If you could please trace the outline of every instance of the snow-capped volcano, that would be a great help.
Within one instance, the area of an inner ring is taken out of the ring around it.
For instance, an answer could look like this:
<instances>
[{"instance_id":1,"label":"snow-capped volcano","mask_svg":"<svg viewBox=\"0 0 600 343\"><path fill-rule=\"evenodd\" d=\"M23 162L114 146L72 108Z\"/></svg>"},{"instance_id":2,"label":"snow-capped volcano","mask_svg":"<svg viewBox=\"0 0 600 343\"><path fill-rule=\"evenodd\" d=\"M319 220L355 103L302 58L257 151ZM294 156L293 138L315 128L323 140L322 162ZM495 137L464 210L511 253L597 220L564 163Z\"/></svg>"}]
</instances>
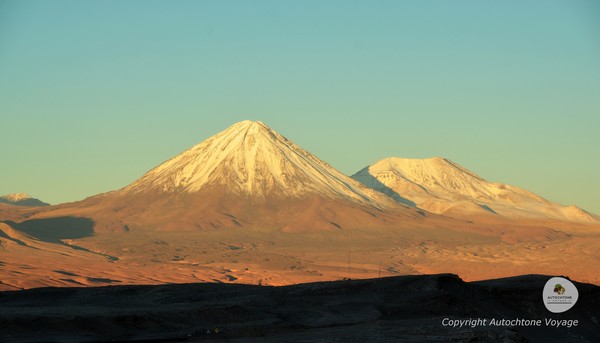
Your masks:
<instances>
[{"instance_id":1,"label":"snow-capped volcano","mask_svg":"<svg viewBox=\"0 0 600 343\"><path fill-rule=\"evenodd\" d=\"M97 230L112 230L116 227L140 227L164 230L208 229L238 226L278 229L289 231L358 227L362 228L388 225L400 219L415 218L419 221L424 215L415 209L400 205L392 199L343 174L259 121L244 121L235 124L154 168L137 180L122 189L89 198L77 204L78 212L82 209L95 219Z\"/></svg>"},{"instance_id":2,"label":"snow-capped volcano","mask_svg":"<svg viewBox=\"0 0 600 343\"><path fill-rule=\"evenodd\" d=\"M542 217L584 222L596 220L594 216L574 206L564 206L549 201L533 193L523 189L505 184L489 182L463 167L447 159L436 157L427 159L387 158L379 161L361 170L352 177L367 186L389 195L400 202L411 202L416 206L432 212L454 216L465 217L478 213L498 214L510 217Z\"/></svg>"},{"instance_id":3,"label":"snow-capped volcano","mask_svg":"<svg viewBox=\"0 0 600 343\"><path fill-rule=\"evenodd\" d=\"M338 171L259 121L251 121L247 120L236 124L154 168L142 177L125 188L122 192L135 193L151 191L195 193L203 189L223 187L228 193L256 198L274 197L300 198L313 194L335 198L340 198L377 207L390 206L389 200Z\"/></svg>"},{"instance_id":4,"label":"snow-capped volcano","mask_svg":"<svg viewBox=\"0 0 600 343\"><path fill-rule=\"evenodd\" d=\"M13 205L24 206L45 206L50 205L38 199L34 198L29 195L25 193L16 193L0 196L0 203L5 203Z\"/></svg>"}]
</instances>

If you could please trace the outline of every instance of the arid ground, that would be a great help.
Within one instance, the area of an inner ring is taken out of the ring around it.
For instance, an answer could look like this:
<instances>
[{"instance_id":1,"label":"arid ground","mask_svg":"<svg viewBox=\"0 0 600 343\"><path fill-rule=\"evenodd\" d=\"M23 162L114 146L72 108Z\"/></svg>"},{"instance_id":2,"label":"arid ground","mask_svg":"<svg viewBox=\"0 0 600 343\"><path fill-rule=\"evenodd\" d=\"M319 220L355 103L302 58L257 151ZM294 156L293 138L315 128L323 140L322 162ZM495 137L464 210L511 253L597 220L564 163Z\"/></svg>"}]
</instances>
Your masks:
<instances>
[{"instance_id":1,"label":"arid ground","mask_svg":"<svg viewBox=\"0 0 600 343\"><path fill-rule=\"evenodd\" d=\"M87 286L206 282L228 282L249 284L279 285L351 278L368 278L411 274L454 273L466 281L470 281L536 273L551 275L564 275L581 282L600 284L600 228L590 224L505 222L472 223L461 221L449 222L445 219L437 228L435 219L418 226L411 223L394 228L342 229L308 232L285 232L243 227L232 227L220 230L205 230L178 232L144 231L104 232L92 233L90 220L73 217L24 219L0 223L0 290L13 290L47 286ZM55 224L59 221L62 232L42 229Z\"/></svg>"}]
</instances>

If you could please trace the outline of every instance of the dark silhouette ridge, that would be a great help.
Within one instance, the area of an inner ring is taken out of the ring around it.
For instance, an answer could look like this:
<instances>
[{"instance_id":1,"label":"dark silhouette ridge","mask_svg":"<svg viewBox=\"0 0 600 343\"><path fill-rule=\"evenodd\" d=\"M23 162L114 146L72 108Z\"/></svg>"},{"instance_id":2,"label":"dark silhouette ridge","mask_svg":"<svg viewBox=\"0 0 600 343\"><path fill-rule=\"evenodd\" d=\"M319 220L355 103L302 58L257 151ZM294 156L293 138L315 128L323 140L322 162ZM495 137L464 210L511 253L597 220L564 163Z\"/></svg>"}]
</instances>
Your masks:
<instances>
[{"instance_id":1,"label":"dark silhouette ridge","mask_svg":"<svg viewBox=\"0 0 600 343\"><path fill-rule=\"evenodd\" d=\"M580 293L579 302L567 312L555 315L546 310L540 293L550 276L530 275L468 283L451 274L435 275L414 275L374 279L321 282L278 287L216 283L94 287L48 288L0 292L0 342L76 341L165 342L185 341L192 342L237 340L245 342L339 341L344 342L419 342L423 341L484 342L506 341L515 342L599 342L600 338L597 321L600 316L600 286L574 282ZM578 326L558 328L544 325L539 327L482 326L457 328L442 325L443 318L456 319L481 318L510 319L535 319L578 320ZM78 284L76 280L66 279L69 283ZM97 279L101 282L115 281Z\"/></svg>"}]
</instances>

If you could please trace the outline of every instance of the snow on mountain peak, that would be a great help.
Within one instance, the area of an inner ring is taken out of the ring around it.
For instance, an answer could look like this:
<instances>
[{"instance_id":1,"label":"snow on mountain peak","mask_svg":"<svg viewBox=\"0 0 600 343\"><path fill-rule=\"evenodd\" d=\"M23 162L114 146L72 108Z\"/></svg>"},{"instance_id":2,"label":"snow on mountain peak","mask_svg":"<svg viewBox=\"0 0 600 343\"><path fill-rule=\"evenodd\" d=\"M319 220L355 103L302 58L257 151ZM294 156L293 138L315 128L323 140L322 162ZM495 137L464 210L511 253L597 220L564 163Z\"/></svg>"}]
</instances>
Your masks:
<instances>
[{"instance_id":1,"label":"snow on mountain peak","mask_svg":"<svg viewBox=\"0 0 600 343\"><path fill-rule=\"evenodd\" d=\"M424 159L417 159L397 158L393 157L381 160L361 170L351 177L367 186L389 195L396 199L403 199L403 202L411 202L419 207L434 213L466 215L473 212L500 214L512 217L546 217L579 221L594 221L594 217L579 209L569 209L561 205L549 201L535 194L521 188L499 183L489 182L451 160L439 157Z\"/></svg>"},{"instance_id":2,"label":"snow on mountain peak","mask_svg":"<svg viewBox=\"0 0 600 343\"><path fill-rule=\"evenodd\" d=\"M486 181L470 171L447 159L436 157L425 159L394 158L396 157L381 160L357 173L352 177L367 185L365 178L374 177L385 186L393 188L401 184L412 189L411 193L417 192L417 201L420 196L429 197L433 193L441 192L446 195L450 195L458 201L468 197L472 198L493 197L496 192L491 190L487 187L481 187Z\"/></svg>"},{"instance_id":3,"label":"snow on mountain peak","mask_svg":"<svg viewBox=\"0 0 600 343\"><path fill-rule=\"evenodd\" d=\"M14 194L10 194L0 197L13 202L21 201L27 199L31 199L32 197L25 193L12 193Z\"/></svg>"},{"instance_id":4,"label":"snow on mountain peak","mask_svg":"<svg viewBox=\"0 0 600 343\"><path fill-rule=\"evenodd\" d=\"M27 206L44 206L49 204L43 202L38 199L36 199L25 193L14 193L9 195L0 196L0 203L6 203L14 205Z\"/></svg>"},{"instance_id":5,"label":"snow on mountain peak","mask_svg":"<svg viewBox=\"0 0 600 343\"><path fill-rule=\"evenodd\" d=\"M335 198L343 198L356 202L380 207L391 205L389 199L355 181L335 169L259 121L246 120L235 124L156 167L122 190L128 192L158 191L163 192L196 192L204 188L223 187L229 192L240 195L264 198L268 196L301 197L311 194L317 194Z\"/></svg>"}]
</instances>

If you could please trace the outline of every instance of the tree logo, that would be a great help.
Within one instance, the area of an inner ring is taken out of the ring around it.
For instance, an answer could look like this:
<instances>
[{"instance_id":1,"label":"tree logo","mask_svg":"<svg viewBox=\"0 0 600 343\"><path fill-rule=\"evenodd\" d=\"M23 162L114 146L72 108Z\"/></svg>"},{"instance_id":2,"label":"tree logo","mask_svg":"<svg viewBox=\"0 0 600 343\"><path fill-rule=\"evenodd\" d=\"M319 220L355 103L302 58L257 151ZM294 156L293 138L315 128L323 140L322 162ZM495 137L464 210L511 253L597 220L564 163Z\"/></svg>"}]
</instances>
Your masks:
<instances>
[{"instance_id":1,"label":"tree logo","mask_svg":"<svg viewBox=\"0 0 600 343\"><path fill-rule=\"evenodd\" d=\"M568 310L574 306L578 299L578 291L575 285L570 281L561 277L553 277L547 281L543 290L543 300L544 304L549 311L553 313L561 313Z\"/></svg>"},{"instance_id":2,"label":"tree logo","mask_svg":"<svg viewBox=\"0 0 600 343\"><path fill-rule=\"evenodd\" d=\"M565 289L561 284L556 284L554 288L554 293L556 293L560 295L564 294L566 290Z\"/></svg>"}]
</instances>

